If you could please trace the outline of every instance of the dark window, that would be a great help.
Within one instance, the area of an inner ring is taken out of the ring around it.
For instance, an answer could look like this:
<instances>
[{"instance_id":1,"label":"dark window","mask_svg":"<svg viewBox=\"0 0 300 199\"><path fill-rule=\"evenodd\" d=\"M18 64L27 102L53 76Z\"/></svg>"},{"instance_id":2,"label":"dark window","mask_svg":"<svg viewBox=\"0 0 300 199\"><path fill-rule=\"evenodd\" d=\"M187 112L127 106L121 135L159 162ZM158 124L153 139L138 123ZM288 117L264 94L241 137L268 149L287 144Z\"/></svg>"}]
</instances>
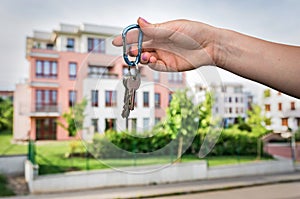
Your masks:
<instances>
[{"instance_id":1,"label":"dark window","mask_svg":"<svg viewBox=\"0 0 300 199\"><path fill-rule=\"evenodd\" d=\"M282 103L278 103L278 111L282 111Z\"/></svg>"},{"instance_id":2,"label":"dark window","mask_svg":"<svg viewBox=\"0 0 300 199\"><path fill-rule=\"evenodd\" d=\"M232 102L232 98L230 96L229 98L229 103L231 103Z\"/></svg>"},{"instance_id":3,"label":"dark window","mask_svg":"<svg viewBox=\"0 0 300 199\"><path fill-rule=\"evenodd\" d=\"M36 119L36 139L39 140L52 140L56 139L56 129L57 125L56 122L56 118L44 118L40 119Z\"/></svg>"},{"instance_id":4,"label":"dark window","mask_svg":"<svg viewBox=\"0 0 300 199\"><path fill-rule=\"evenodd\" d=\"M288 118L282 118L282 126L288 126Z\"/></svg>"},{"instance_id":5,"label":"dark window","mask_svg":"<svg viewBox=\"0 0 300 199\"><path fill-rule=\"evenodd\" d=\"M143 92L143 106L145 107L149 107L149 92Z\"/></svg>"},{"instance_id":6,"label":"dark window","mask_svg":"<svg viewBox=\"0 0 300 199\"><path fill-rule=\"evenodd\" d=\"M105 53L105 41L104 39L96 38L88 38L88 52L104 53Z\"/></svg>"},{"instance_id":7,"label":"dark window","mask_svg":"<svg viewBox=\"0 0 300 199\"><path fill-rule=\"evenodd\" d=\"M69 78L72 79L76 79L77 73L77 63L73 62L70 62L69 65Z\"/></svg>"},{"instance_id":8,"label":"dark window","mask_svg":"<svg viewBox=\"0 0 300 199\"><path fill-rule=\"evenodd\" d=\"M57 62L55 61L49 61L37 60L36 63L36 77L41 78L57 78Z\"/></svg>"},{"instance_id":9,"label":"dark window","mask_svg":"<svg viewBox=\"0 0 300 199\"><path fill-rule=\"evenodd\" d=\"M295 102L291 102L291 110L295 110Z\"/></svg>"},{"instance_id":10,"label":"dark window","mask_svg":"<svg viewBox=\"0 0 300 199\"><path fill-rule=\"evenodd\" d=\"M155 108L160 108L161 104L161 102L159 101L161 101L160 97L160 93L155 93Z\"/></svg>"},{"instance_id":11,"label":"dark window","mask_svg":"<svg viewBox=\"0 0 300 199\"><path fill-rule=\"evenodd\" d=\"M69 92L69 106L72 107L76 104L76 96L77 98L76 94L77 95L76 91L72 90L70 91Z\"/></svg>"},{"instance_id":12,"label":"dark window","mask_svg":"<svg viewBox=\"0 0 300 199\"><path fill-rule=\"evenodd\" d=\"M91 122L92 120L92 125L94 128L94 132L98 132L98 119L92 119Z\"/></svg>"},{"instance_id":13,"label":"dark window","mask_svg":"<svg viewBox=\"0 0 300 199\"><path fill-rule=\"evenodd\" d=\"M105 131L110 130L116 130L116 119L107 118L106 120L105 118Z\"/></svg>"},{"instance_id":14,"label":"dark window","mask_svg":"<svg viewBox=\"0 0 300 199\"><path fill-rule=\"evenodd\" d=\"M172 92L170 92L168 96L168 104L169 106L172 100Z\"/></svg>"},{"instance_id":15,"label":"dark window","mask_svg":"<svg viewBox=\"0 0 300 199\"><path fill-rule=\"evenodd\" d=\"M116 91L105 91L105 106L108 107L112 107L117 105L117 95Z\"/></svg>"},{"instance_id":16,"label":"dark window","mask_svg":"<svg viewBox=\"0 0 300 199\"><path fill-rule=\"evenodd\" d=\"M67 50L72 51L74 51L75 43L75 42L74 38L67 38L67 45L66 46Z\"/></svg>"},{"instance_id":17,"label":"dark window","mask_svg":"<svg viewBox=\"0 0 300 199\"><path fill-rule=\"evenodd\" d=\"M92 95L91 100L91 105L94 107L98 107L98 90L92 90L91 97Z\"/></svg>"},{"instance_id":18,"label":"dark window","mask_svg":"<svg viewBox=\"0 0 300 199\"><path fill-rule=\"evenodd\" d=\"M271 107L270 104L265 104L265 111L267 112L271 111Z\"/></svg>"}]
</instances>

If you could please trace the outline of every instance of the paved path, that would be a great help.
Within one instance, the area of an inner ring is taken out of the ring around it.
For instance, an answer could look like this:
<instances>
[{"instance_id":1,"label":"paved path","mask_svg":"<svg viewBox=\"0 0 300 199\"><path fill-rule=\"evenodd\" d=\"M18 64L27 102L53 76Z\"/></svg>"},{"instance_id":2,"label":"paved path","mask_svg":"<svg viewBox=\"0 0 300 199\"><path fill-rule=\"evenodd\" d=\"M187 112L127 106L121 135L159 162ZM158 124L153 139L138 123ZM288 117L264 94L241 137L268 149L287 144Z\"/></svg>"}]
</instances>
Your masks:
<instances>
[{"instance_id":1,"label":"paved path","mask_svg":"<svg viewBox=\"0 0 300 199\"><path fill-rule=\"evenodd\" d=\"M295 172L291 173L279 174L274 175L256 176L241 177L237 178L232 178L209 180L203 180L186 182L169 184L129 187L111 188L81 191L50 194L40 195L34 195L14 197L9 197L9 199L99 199L103 198L107 199L114 198L143 198L163 197L175 195L181 195L186 194L208 192L232 189L265 185L269 185L281 183L300 182L300 172Z\"/></svg>"},{"instance_id":2,"label":"paved path","mask_svg":"<svg viewBox=\"0 0 300 199\"><path fill-rule=\"evenodd\" d=\"M300 182L293 182L291 183L284 183L276 184L261 186L257 186L253 187L227 190L210 192L198 193L186 195L173 196L165 197L159 197L155 199L196 199L200 198L211 199L299 199L300 197Z\"/></svg>"}]
</instances>

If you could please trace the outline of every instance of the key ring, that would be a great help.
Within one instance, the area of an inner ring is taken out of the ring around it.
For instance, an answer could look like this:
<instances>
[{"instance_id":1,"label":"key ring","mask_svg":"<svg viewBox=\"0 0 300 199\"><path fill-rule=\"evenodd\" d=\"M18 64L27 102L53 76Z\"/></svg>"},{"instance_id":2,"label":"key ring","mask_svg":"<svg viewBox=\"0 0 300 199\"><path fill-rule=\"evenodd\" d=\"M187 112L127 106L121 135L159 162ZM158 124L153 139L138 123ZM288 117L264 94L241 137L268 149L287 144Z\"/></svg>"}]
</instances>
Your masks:
<instances>
[{"instance_id":1,"label":"key ring","mask_svg":"<svg viewBox=\"0 0 300 199\"><path fill-rule=\"evenodd\" d=\"M124 60L128 65L129 66L137 66L140 60L142 51L142 50L143 32L141 30L139 25L137 24L132 24L125 28L122 33L123 47L123 56ZM135 28L139 29L138 44L138 53L136 57L135 61L130 61L126 52L126 47L127 45L126 40L126 36L128 32L129 31L133 29Z\"/></svg>"}]
</instances>

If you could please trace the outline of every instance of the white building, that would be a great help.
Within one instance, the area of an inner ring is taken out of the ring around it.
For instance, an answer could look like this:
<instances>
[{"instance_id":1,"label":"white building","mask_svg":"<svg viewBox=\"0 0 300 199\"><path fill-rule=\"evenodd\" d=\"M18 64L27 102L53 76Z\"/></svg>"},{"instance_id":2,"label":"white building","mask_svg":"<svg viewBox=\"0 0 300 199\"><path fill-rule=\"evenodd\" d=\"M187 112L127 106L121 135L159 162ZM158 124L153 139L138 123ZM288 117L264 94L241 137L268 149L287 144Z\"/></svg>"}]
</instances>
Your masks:
<instances>
[{"instance_id":1,"label":"white building","mask_svg":"<svg viewBox=\"0 0 300 199\"><path fill-rule=\"evenodd\" d=\"M247 111L250 107L251 101L252 101L252 97L250 93L243 92L243 85L238 83L225 83L222 85L212 85L212 90L214 97L214 103L212 113L216 116L222 118L225 127L231 124L237 123L238 116L244 119L246 119L247 115Z\"/></svg>"},{"instance_id":2,"label":"white building","mask_svg":"<svg viewBox=\"0 0 300 199\"><path fill-rule=\"evenodd\" d=\"M300 100L290 96L284 94L280 92L276 91L272 89L265 89L264 94L263 105L265 114L268 119L266 125L275 132L284 132L288 130L296 131L299 128L300 124Z\"/></svg>"}]
</instances>

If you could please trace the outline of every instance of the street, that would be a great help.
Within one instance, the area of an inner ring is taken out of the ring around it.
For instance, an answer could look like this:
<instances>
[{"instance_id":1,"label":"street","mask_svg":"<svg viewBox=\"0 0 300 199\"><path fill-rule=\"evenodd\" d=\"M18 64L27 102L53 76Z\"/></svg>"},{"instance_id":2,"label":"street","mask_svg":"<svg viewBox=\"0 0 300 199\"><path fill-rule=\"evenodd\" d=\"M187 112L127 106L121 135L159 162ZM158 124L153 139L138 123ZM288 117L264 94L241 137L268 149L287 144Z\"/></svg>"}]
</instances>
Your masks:
<instances>
[{"instance_id":1,"label":"street","mask_svg":"<svg viewBox=\"0 0 300 199\"><path fill-rule=\"evenodd\" d=\"M201 193L174 196L166 197L159 197L155 199L192 199L196 198L215 199L241 199L241 198L245 199L249 198L262 199L299 199L300 197L300 182L295 182L293 183L286 183L269 185L252 187L246 188L234 189L221 191L217 191Z\"/></svg>"}]
</instances>

